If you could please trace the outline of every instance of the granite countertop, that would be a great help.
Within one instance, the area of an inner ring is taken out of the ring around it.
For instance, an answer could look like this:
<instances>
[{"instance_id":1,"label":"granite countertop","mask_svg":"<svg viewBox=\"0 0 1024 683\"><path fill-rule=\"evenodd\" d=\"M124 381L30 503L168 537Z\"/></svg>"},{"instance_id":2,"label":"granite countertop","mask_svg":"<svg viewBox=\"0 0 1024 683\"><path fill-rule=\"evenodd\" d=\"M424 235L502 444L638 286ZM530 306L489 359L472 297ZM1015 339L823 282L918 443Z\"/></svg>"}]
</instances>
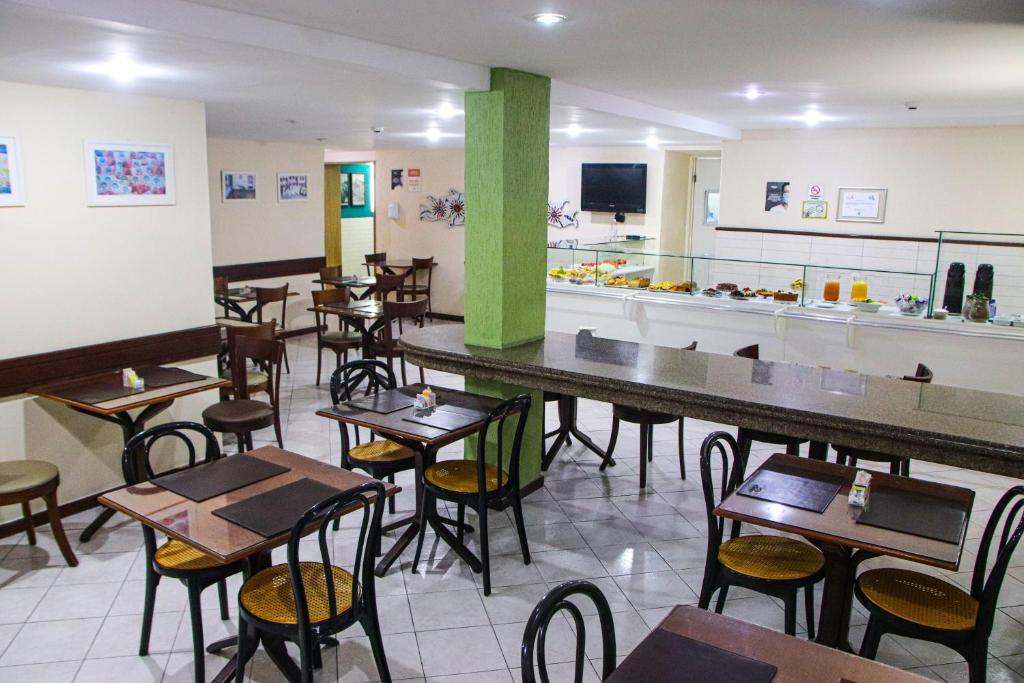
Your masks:
<instances>
[{"instance_id":1,"label":"granite countertop","mask_svg":"<svg viewBox=\"0 0 1024 683\"><path fill-rule=\"evenodd\" d=\"M443 325L408 331L400 340L411 362L432 368L524 386L779 433L1012 476L1024 477L1024 397L932 384L924 384L833 369L767 361L756 361L732 356L549 332L544 339L505 350L464 345L462 325ZM680 339L680 347L691 340Z\"/></svg>"}]
</instances>

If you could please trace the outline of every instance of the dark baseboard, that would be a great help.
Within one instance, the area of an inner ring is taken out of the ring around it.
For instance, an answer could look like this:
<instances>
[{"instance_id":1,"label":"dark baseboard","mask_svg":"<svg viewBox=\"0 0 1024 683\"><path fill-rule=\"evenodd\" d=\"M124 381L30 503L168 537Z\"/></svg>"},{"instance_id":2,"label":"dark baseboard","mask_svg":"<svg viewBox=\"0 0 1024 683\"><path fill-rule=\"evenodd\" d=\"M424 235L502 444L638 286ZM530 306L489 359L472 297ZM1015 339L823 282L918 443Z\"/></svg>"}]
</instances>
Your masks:
<instances>
[{"instance_id":1,"label":"dark baseboard","mask_svg":"<svg viewBox=\"0 0 1024 683\"><path fill-rule=\"evenodd\" d=\"M444 313L433 312L429 315L436 319L464 323L464 316Z\"/></svg>"},{"instance_id":2,"label":"dark baseboard","mask_svg":"<svg viewBox=\"0 0 1024 683\"><path fill-rule=\"evenodd\" d=\"M116 340L92 345L68 348L36 354L0 360L0 397L24 393L28 389L56 381L135 366L169 363L216 355L220 347L220 333L217 324L127 339Z\"/></svg>"},{"instance_id":3,"label":"dark baseboard","mask_svg":"<svg viewBox=\"0 0 1024 683\"><path fill-rule=\"evenodd\" d=\"M325 266L326 261L324 256L318 256L293 259L214 266L212 274L216 277L224 277L233 282L265 279L315 273Z\"/></svg>"},{"instance_id":4,"label":"dark baseboard","mask_svg":"<svg viewBox=\"0 0 1024 683\"><path fill-rule=\"evenodd\" d=\"M105 491L77 500L60 504L58 510L62 519L99 506L98 498L110 491ZM9 537L25 531L26 527L24 519L21 518L0 524L0 538ZM32 518L33 526L37 528L50 524L45 510L33 513ZM73 534L75 530L65 530L69 536Z\"/></svg>"}]
</instances>

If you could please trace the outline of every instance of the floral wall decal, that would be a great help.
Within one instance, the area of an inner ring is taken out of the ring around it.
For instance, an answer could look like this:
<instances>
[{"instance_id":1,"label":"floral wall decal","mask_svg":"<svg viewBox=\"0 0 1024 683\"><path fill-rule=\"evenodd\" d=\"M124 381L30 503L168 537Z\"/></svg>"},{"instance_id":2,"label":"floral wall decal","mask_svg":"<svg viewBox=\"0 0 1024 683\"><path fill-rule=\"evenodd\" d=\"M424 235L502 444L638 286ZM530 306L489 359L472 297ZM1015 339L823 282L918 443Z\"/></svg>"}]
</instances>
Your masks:
<instances>
[{"instance_id":1,"label":"floral wall decal","mask_svg":"<svg viewBox=\"0 0 1024 683\"><path fill-rule=\"evenodd\" d=\"M447 221L450 227L465 225L465 198L463 193L451 188L447 195L437 197L428 195L429 206L420 205L420 221L433 222Z\"/></svg>"},{"instance_id":2,"label":"floral wall decal","mask_svg":"<svg viewBox=\"0 0 1024 683\"><path fill-rule=\"evenodd\" d=\"M566 200L559 205L549 202L547 206L547 219L548 225L556 228L563 229L573 226L579 229L578 215L578 211L569 209L570 200Z\"/></svg>"}]
</instances>

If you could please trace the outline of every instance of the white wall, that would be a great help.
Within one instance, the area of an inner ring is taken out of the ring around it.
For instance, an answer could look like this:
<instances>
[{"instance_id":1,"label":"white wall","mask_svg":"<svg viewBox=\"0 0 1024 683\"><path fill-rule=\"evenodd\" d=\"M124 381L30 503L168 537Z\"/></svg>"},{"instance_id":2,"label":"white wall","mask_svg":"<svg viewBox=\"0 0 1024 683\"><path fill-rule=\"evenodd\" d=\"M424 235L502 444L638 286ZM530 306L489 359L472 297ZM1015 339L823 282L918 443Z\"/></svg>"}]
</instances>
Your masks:
<instances>
[{"instance_id":1,"label":"white wall","mask_svg":"<svg viewBox=\"0 0 1024 683\"><path fill-rule=\"evenodd\" d=\"M213 324L209 199L204 105L200 103L0 82L0 135L16 135L20 147L26 193L25 207L0 208L0 271L11 288L0 306L7 333L0 340L0 358L12 357ZM0 399L0 459L42 459L56 463L61 471L60 500L69 501L122 483L120 468L120 428L46 400L17 396ZM173 144L177 204L157 207L86 207L84 141ZM161 419L197 419L203 407L217 398L214 391L178 401ZM214 363L208 359L186 366L201 372L214 373ZM16 507L0 509L1 520L18 515Z\"/></svg>"},{"instance_id":2,"label":"white wall","mask_svg":"<svg viewBox=\"0 0 1024 683\"><path fill-rule=\"evenodd\" d=\"M959 229L1022 233L1020 217L1024 212L1024 163L1024 127L992 127L984 128L949 128L744 131L743 140L723 142L721 226L782 228L864 234L875 233L934 237L935 229ZM835 222L838 188L863 186L888 188L886 219L884 224ZM827 220L800 219L800 205L809 183L824 183L829 204ZM765 183L769 181L790 181L792 196L788 212L764 212Z\"/></svg>"}]
</instances>

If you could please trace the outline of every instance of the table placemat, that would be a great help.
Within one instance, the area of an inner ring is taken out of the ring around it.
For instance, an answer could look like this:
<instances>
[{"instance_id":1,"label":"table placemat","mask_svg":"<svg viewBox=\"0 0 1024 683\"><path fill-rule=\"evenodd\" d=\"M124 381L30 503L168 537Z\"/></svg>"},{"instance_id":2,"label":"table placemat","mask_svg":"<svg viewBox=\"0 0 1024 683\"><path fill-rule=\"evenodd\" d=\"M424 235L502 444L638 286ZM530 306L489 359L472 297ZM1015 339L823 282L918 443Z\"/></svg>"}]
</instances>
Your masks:
<instances>
[{"instance_id":1,"label":"table placemat","mask_svg":"<svg viewBox=\"0 0 1024 683\"><path fill-rule=\"evenodd\" d=\"M222 458L210 463L153 479L152 483L196 502L200 502L289 471L288 468L251 456L240 454Z\"/></svg>"},{"instance_id":2,"label":"table placemat","mask_svg":"<svg viewBox=\"0 0 1024 683\"><path fill-rule=\"evenodd\" d=\"M857 523L901 532L954 544L960 544L968 519L968 511L948 500L922 494L883 488L870 488L867 507L860 514Z\"/></svg>"},{"instance_id":3,"label":"table placemat","mask_svg":"<svg viewBox=\"0 0 1024 683\"><path fill-rule=\"evenodd\" d=\"M644 681L662 681L676 683L768 683L773 680L778 668L773 665L719 648L709 644L657 628L648 635L610 676L605 683L622 683Z\"/></svg>"},{"instance_id":4,"label":"table placemat","mask_svg":"<svg viewBox=\"0 0 1024 683\"><path fill-rule=\"evenodd\" d=\"M281 487L212 511L215 515L247 529L267 538L272 538L290 530L307 510L318 503L341 492L338 489L308 478L304 478Z\"/></svg>"},{"instance_id":5,"label":"table placemat","mask_svg":"<svg viewBox=\"0 0 1024 683\"><path fill-rule=\"evenodd\" d=\"M84 404L97 404L121 398L135 394L143 393L144 390L138 390L123 386L122 374L118 371L82 380L53 390L53 394L64 399Z\"/></svg>"},{"instance_id":6,"label":"table placemat","mask_svg":"<svg viewBox=\"0 0 1024 683\"><path fill-rule=\"evenodd\" d=\"M344 404L349 407L383 414L387 414L413 406L413 397L393 389L388 390L356 400L349 401Z\"/></svg>"},{"instance_id":7,"label":"table placemat","mask_svg":"<svg viewBox=\"0 0 1024 683\"><path fill-rule=\"evenodd\" d=\"M486 418L486 414L481 412L454 406L442 406L437 408L423 411L415 411L410 416L402 418L405 421L412 422L447 431L455 431L469 426Z\"/></svg>"},{"instance_id":8,"label":"table placemat","mask_svg":"<svg viewBox=\"0 0 1024 683\"><path fill-rule=\"evenodd\" d=\"M136 369L137 374L144 379L146 389L158 388L207 379L205 376L176 367L144 366Z\"/></svg>"},{"instance_id":9,"label":"table placemat","mask_svg":"<svg viewBox=\"0 0 1024 683\"><path fill-rule=\"evenodd\" d=\"M770 468L761 468L737 490L737 494L745 496L782 504L819 513L826 509L842 486L842 481L838 478L823 477L819 475L781 471Z\"/></svg>"}]
</instances>

